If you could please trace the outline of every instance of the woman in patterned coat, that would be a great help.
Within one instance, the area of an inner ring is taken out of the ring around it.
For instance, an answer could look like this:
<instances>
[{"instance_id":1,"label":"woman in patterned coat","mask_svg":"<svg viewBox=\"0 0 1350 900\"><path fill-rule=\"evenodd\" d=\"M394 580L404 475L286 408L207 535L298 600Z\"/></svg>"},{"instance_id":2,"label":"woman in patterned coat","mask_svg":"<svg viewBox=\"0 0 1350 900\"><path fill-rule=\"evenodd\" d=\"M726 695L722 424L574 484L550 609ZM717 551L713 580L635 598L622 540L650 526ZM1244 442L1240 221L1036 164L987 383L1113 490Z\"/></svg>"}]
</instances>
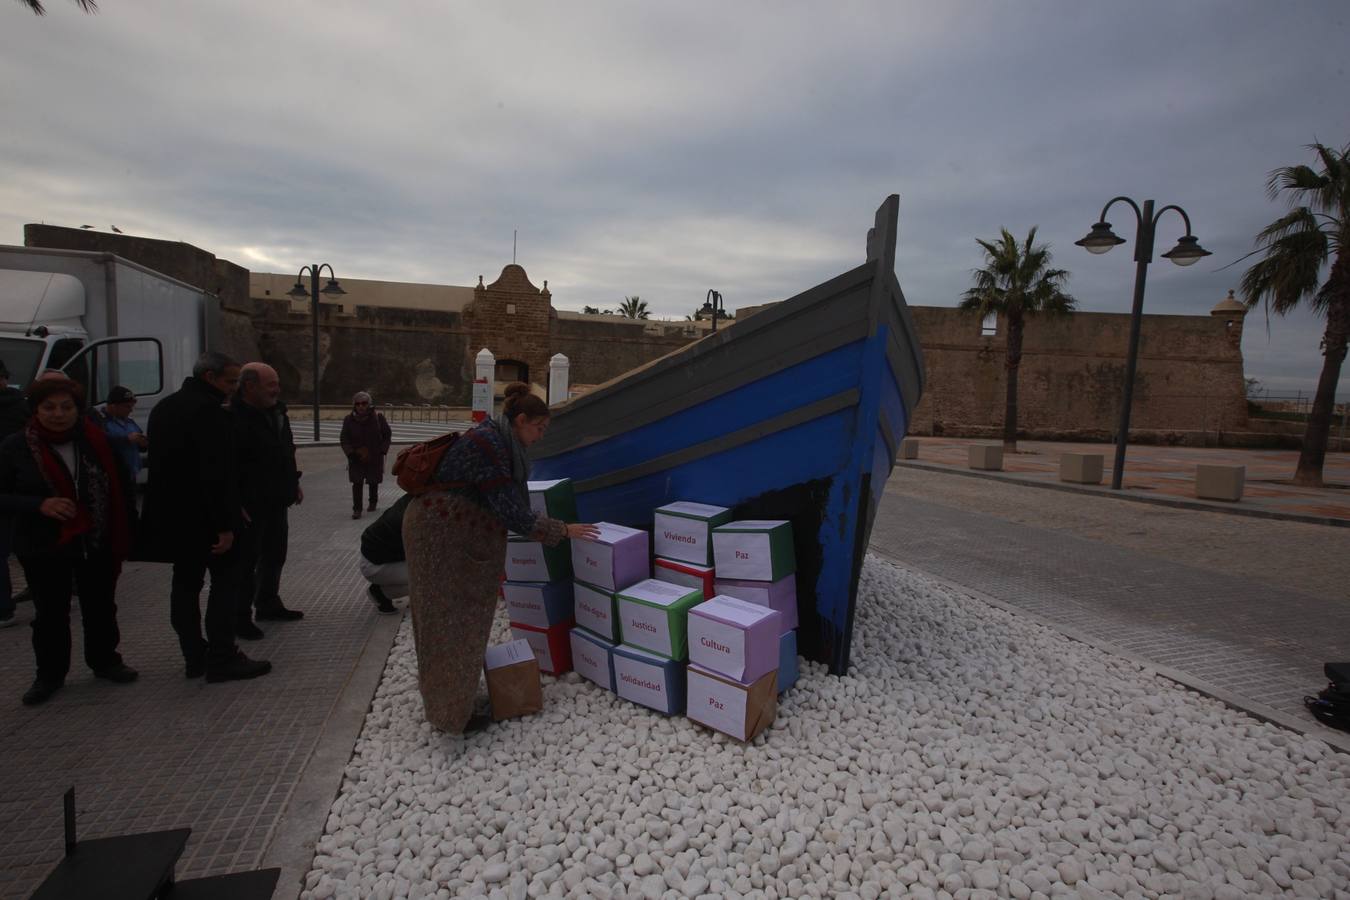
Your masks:
<instances>
[{"instance_id":1,"label":"woman in patterned coat","mask_svg":"<svg viewBox=\"0 0 1350 900\"><path fill-rule=\"evenodd\" d=\"M507 386L501 417L489 418L467 431L446 451L433 480L439 487L416 498L406 510L403 526L419 679L427 719L435 728L452 733L474 730L486 721L470 719L494 614L505 556L508 530L552 546L567 538L593 538L598 532L594 525L562 522L531 511L526 484L530 468L525 449L541 438L549 426L549 407L520 382Z\"/></svg>"}]
</instances>

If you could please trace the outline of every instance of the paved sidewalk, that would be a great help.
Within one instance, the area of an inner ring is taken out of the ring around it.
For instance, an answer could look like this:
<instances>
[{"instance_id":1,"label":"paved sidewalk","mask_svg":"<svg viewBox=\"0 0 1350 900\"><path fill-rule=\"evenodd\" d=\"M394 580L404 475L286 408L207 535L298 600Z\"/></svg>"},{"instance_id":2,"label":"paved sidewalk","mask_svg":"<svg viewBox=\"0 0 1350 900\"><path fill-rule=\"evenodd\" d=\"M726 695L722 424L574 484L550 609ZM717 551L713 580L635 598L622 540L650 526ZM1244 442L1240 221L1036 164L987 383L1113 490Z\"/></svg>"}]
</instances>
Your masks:
<instances>
[{"instance_id":1,"label":"paved sidewalk","mask_svg":"<svg viewBox=\"0 0 1350 900\"><path fill-rule=\"evenodd\" d=\"M1324 464L1324 489L1299 488L1290 483L1297 461L1298 451L1128 445L1122 491L1109 490L1114 459L1114 444L1028 441L1019 440L1017 454L1005 454L1001 473L968 469L968 446L997 441L919 437L919 459L900 461L906 467L932 468L1047 487L1091 493L1105 493L1117 498L1167 503L1242 514L1300 518L1350 525L1350 452L1328 453ZM1245 487L1242 499L1237 504L1197 499L1194 490L1195 466L1201 464L1246 465ZM1105 458L1102 486L1067 484L1058 480L1060 456L1069 452L1100 454Z\"/></svg>"},{"instance_id":2,"label":"paved sidewalk","mask_svg":"<svg viewBox=\"0 0 1350 900\"><path fill-rule=\"evenodd\" d=\"M75 617L73 665L65 688L43 707L23 708L19 698L33 678L29 603L17 607L22 626L0 631L0 861L0 898L27 897L63 853L61 793L75 785L81 839L184 826L194 829L176 873L182 878L280 865L284 868L276 897L295 897L376 684L401 616L377 615L356 569L359 533L372 518L352 521L344 458L335 448L300 452L307 501L291 514L290 557L283 576L284 602L307 613L297 623L263 623L265 639L241 643L248 654L273 661L274 672L252 682L217 684L186 680L176 639L168 621L169 566L129 563L118 588L123 655L140 673L139 682L124 686L95 680L83 663L77 613ZM384 504L397 492L386 480Z\"/></svg>"},{"instance_id":3,"label":"paved sidewalk","mask_svg":"<svg viewBox=\"0 0 1350 900\"><path fill-rule=\"evenodd\" d=\"M1342 528L1228 515L1200 510L1114 502L1101 497L1047 491L1016 482L972 479L933 469L900 468L888 484L872 536L871 549L912 568L964 587L1098 644L1177 671L1200 688L1216 687L1222 698L1267 717L1311 731L1321 729L1302 707L1301 697L1324 686L1323 661L1350 659L1350 541Z\"/></svg>"}]
</instances>

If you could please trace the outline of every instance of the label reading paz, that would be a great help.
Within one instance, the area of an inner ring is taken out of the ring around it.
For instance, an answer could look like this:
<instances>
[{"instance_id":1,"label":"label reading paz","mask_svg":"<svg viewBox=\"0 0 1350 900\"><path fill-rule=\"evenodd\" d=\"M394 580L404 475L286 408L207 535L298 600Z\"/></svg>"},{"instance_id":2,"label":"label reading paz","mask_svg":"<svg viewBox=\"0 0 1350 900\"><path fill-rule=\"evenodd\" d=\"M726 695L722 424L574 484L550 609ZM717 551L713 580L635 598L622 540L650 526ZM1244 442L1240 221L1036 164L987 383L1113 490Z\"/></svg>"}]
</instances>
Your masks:
<instances>
[{"instance_id":1,"label":"label reading paz","mask_svg":"<svg viewBox=\"0 0 1350 900\"><path fill-rule=\"evenodd\" d=\"M712 534L716 570L719 577L774 582L796 571L791 522L784 520L748 520L729 523L716 527Z\"/></svg>"}]
</instances>

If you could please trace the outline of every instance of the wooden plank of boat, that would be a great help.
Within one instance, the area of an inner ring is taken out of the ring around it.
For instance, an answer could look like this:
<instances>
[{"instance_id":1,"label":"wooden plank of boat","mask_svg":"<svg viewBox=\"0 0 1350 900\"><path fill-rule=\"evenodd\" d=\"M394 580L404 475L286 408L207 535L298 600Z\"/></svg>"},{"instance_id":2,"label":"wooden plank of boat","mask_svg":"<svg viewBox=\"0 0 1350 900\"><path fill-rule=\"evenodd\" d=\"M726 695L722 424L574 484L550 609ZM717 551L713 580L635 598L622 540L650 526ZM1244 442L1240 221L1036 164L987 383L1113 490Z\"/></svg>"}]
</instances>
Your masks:
<instances>
[{"instance_id":1,"label":"wooden plank of boat","mask_svg":"<svg viewBox=\"0 0 1350 900\"><path fill-rule=\"evenodd\" d=\"M553 409L549 433L531 450L536 478L572 477L581 518L651 528L654 508L677 499L731 506L739 519L786 518L793 522L798 571L799 652L841 673L847 670L858 578L876 507L922 385L922 358L910 316L893 269L898 199L894 194L879 207L864 264Z\"/></svg>"}]
</instances>

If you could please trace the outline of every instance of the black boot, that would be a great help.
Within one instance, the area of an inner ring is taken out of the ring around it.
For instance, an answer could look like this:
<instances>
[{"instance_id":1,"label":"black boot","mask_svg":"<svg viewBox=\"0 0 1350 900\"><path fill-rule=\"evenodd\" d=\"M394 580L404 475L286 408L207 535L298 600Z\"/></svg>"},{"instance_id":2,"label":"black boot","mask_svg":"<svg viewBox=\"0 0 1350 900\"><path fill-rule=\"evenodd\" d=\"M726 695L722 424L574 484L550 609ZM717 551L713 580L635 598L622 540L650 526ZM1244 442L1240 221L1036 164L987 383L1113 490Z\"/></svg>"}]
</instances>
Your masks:
<instances>
[{"instance_id":1,"label":"black boot","mask_svg":"<svg viewBox=\"0 0 1350 900\"><path fill-rule=\"evenodd\" d=\"M241 652L236 652L235 656L225 662L213 663L208 661L205 674L206 682L215 683L233 680L244 680L259 677L270 672L272 667L270 662L262 660L252 660Z\"/></svg>"},{"instance_id":2,"label":"black boot","mask_svg":"<svg viewBox=\"0 0 1350 900\"><path fill-rule=\"evenodd\" d=\"M372 511L376 510L378 503L378 488L372 483L369 488L369 493L368 510Z\"/></svg>"},{"instance_id":3,"label":"black boot","mask_svg":"<svg viewBox=\"0 0 1350 900\"><path fill-rule=\"evenodd\" d=\"M376 604L377 608L380 613L389 614L397 613L397 608L393 605L391 601L378 585L371 584L368 588L368 594L372 601Z\"/></svg>"},{"instance_id":4,"label":"black boot","mask_svg":"<svg viewBox=\"0 0 1350 900\"><path fill-rule=\"evenodd\" d=\"M49 681L37 678L23 696L22 701L24 705L32 706L41 704L50 698L63 687L63 681Z\"/></svg>"},{"instance_id":5,"label":"black boot","mask_svg":"<svg viewBox=\"0 0 1350 900\"><path fill-rule=\"evenodd\" d=\"M351 485L352 495L352 518L357 519L361 518L362 510L362 485L358 482Z\"/></svg>"}]
</instances>

